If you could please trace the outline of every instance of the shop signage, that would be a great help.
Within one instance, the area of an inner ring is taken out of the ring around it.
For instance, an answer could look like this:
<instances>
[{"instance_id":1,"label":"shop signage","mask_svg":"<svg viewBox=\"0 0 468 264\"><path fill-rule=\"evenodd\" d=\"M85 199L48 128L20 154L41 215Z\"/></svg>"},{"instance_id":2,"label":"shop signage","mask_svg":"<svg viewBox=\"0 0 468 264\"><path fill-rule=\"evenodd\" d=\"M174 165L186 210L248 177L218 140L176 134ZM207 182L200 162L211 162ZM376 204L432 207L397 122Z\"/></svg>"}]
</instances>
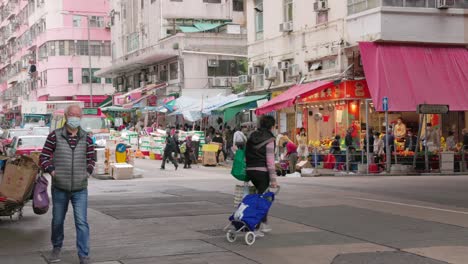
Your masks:
<instances>
[{"instance_id":1,"label":"shop signage","mask_svg":"<svg viewBox=\"0 0 468 264\"><path fill-rule=\"evenodd\" d=\"M420 104L419 106L418 104L417 113L420 114L447 114L449 111L449 105L445 105L427 104Z\"/></svg>"},{"instance_id":2,"label":"shop signage","mask_svg":"<svg viewBox=\"0 0 468 264\"><path fill-rule=\"evenodd\" d=\"M383 111L388 111L388 97L383 97L382 100L383 106L382 109L383 107Z\"/></svg>"},{"instance_id":3,"label":"shop signage","mask_svg":"<svg viewBox=\"0 0 468 264\"><path fill-rule=\"evenodd\" d=\"M341 83L315 92L305 97L300 99L300 103L305 103L327 101L333 100L350 99L363 99L370 98L370 93L367 84L366 80L361 80L357 81L346 81Z\"/></svg>"}]
</instances>

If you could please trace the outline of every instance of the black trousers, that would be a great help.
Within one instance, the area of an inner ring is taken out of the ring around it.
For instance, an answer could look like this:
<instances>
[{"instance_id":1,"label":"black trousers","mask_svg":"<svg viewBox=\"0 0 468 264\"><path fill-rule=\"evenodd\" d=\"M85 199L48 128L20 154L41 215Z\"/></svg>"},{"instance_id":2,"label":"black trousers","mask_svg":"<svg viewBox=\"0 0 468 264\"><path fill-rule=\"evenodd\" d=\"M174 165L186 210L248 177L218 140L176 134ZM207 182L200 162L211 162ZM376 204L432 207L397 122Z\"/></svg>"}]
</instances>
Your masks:
<instances>
[{"instance_id":1,"label":"black trousers","mask_svg":"<svg viewBox=\"0 0 468 264\"><path fill-rule=\"evenodd\" d=\"M269 188L270 182L269 172L259 171L251 171L247 170L246 172L253 185L254 185L257 190L257 194L262 194ZM267 214L263 219L262 221L263 223L267 223Z\"/></svg>"},{"instance_id":2,"label":"black trousers","mask_svg":"<svg viewBox=\"0 0 468 264\"><path fill-rule=\"evenodd\" d=\"M176 158L175 160L172 154L174 152L164 152L164 155L163 155L161 168L165 168L165 164L167 159L172 163L173 163L175 167L178 167L178 164Z\"/></svg>"},{"instance_id":3,"label":"black trousers","mask_svg":"<svg viewBox=\"0 0 468 264\"><path fill-rule=\"evenodd\" d=\"M184 154L184 167L188 167L191 166L192 162L191 158L193 154L191 153L193 152L187 151Z\"/></svg>"}]
</instances>

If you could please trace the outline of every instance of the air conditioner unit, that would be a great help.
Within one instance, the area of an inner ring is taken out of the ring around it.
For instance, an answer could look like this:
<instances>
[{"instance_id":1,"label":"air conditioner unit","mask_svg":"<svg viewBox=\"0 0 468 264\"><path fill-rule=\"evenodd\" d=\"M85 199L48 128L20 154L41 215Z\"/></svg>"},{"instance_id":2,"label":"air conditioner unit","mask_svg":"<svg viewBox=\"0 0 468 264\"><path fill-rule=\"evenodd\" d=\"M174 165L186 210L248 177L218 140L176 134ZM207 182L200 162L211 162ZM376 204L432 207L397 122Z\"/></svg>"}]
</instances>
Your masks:
<instances>
[{"instance_id":1,"label":"air conditioner unit","mask_svg":"<svg viewBox=\"0 0 468 264\"><path fill-rule=\"evenodd\" d=\"M266 80L270 80L272 81L276 79L277 78L278 68L273 66L271 67L269 67L265 68L264 72L265 78Z\"/></svg>"},{"instance_id":2,"label":"air conditioner unit","mask_svg":"<svg viewBox=\"0 0 468 264\"><path fill-rule=\"evenodd\" d=\"M219 67L219 61L215 59L209 59L208 62L208 67Z\"/></svg>"},{"instance_id":3,"label":"air conditioner unit","mask_svg":"<svg viewBox=\"0 0 468 264\"><path fill-rule=\"evenodd\" d=\"M293 31L293 22L291 21L287 22L285 22L280 24L280 29L279 27L280 32L289 32Z\"/></svg>"},{"instance_id":4,"label":"air conditioner unit","mask_svg":"<svg viewBox=\"0 0 468 264\"><path fill-rule=\"evenodd\" d=\"M450 8L455 6L455 0L437 0L436 5L437 8L440 9L445 9Z\"/></svg>"},{"instance_id":5,"label":"air conditioner unit","mask_svg":"<svg viewBox=\"0 0 468 264\"><path fill-rule=\"evenodd\" d=\"M209 83L211 87L224 87L229 86L229 83L227 78L219 77L209 78Z\"/></svg>"},{"instance_id":6,"label":"air conditioner unit","mask_svg":"<svg viewBox=\"0 0 468 264\"><path fill-rule=\"evenodd\" d=\"M253 67L253 74L251 75L256 75L263 74L264 72L264 71L263 67L258 66L254 66L256 67Z\"/></svg>"},{"instance_id":7,"label":"air conditioner unit","mask_svg":"<svg viewBox=\"0 0 468 264\"><path fill-rule=\"evenodd\" d=\"M107 22L105 27L106 29L110 29L112 25L113 24L109 21L110 22Z\"/></svg>"},{"instance_id":8,"label":"air conditioner unit","mask_svg":"<svg viewBox=\"0 0 468 264\"><path fill-rule=\"evenodd\" d=\"M298 64L293 64L288 67L288 76L291 77L295 77L300 75L300 71L299 66Z\"/></svg>"},{"instance_id":9,"label":"air conditioner unit","mask_svg":"<svg viewBox=\"0 0 468 264\"><path fill-rule=\"evenodd\" d=\"M287 61L282 61L278 63L280 71L281 70L288 70L289 64L289 62Z\"/></svg>"},{"instance_id":10,"label":"air conditioner unit","mask_svg":"<svg viewBox=\"0 0 468 264\"><path fill-rule=\"evenodd\" d=\"M256 75L253 80L254 80L254 87L264 87L264 75Z\"/></svg>"},{"instance_id":11,"label":"air conditioner unit","mask_svg":"<svg viewBox=\"0 0 468 264\"><path fill-rule=\"evenodd\" d=\"M239 81L239 84L249 84L251 81L251 77L248 75L242 75L238 77Z\"/></svg>"},{"instance_id":12,"label":"air conditioner unit","mask_svg":"<svg viewBox=\"0 0 468 264\"><path fill-rule=\"evenodd\" d=\"M314 3L314 10L315 12L324 11L328 10L328 1L326 0L318 0L318 1Z\"/></svg>"}]
</instances>

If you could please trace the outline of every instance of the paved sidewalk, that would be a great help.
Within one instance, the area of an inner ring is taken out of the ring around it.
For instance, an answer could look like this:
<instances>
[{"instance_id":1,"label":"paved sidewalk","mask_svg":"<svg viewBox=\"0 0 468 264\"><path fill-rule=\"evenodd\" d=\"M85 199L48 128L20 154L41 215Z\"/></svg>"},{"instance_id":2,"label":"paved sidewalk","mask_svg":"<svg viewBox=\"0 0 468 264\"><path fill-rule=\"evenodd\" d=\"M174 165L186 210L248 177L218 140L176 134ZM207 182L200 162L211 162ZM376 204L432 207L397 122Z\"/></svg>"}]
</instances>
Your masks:
<instances>
[{"instance_id":1,"label":"paved sidewalk","mask_svg":"<svg viewBox=\"0 0 468 264\"><path fill-rule=\"evenodd\" d=\"M335 177L279 179L282 189L272 209L270 221L274 231L259 240L252 246L246 246L241 237L234 243L228 243L222 230L234 208L232 195L235 183L227 168L217 168L196 166L191 170L180 169L175 171L170 164L165 171L160 171L158 161L138 160L136 165L143 171L143 178L121 181L91 179L89 190L89 221L91 229L91 246L93 263L109 264L172 263L189 264L283 263L343 264L348 263L409 264L468 263L468 208L437 204L432 200L422 201L426 194L413 198L421 189L458 191L462 183L468 183L468 178L454 177L443 179L455 181L454 186L443 186L434 178L399 177L397 182L391 177L365 177L347 178ZM1 218L0 225L0 264L43 264L50 249L50 212L43 216L34 215L31 208L27 206L24 219L17 221ZM77 263L73 217L69 211L66 225L63 264ZM386 188L402 191L400 196L385 196ZM468 200L459 196L451 196L462 201ZM394 204L375 201L390 201L390 197ZM402 181L407 181L406 187L401 187ZM373 190L381 190L377 195ZM407 207L413 204L417 207Z\"/></svg>"}]
</instances>

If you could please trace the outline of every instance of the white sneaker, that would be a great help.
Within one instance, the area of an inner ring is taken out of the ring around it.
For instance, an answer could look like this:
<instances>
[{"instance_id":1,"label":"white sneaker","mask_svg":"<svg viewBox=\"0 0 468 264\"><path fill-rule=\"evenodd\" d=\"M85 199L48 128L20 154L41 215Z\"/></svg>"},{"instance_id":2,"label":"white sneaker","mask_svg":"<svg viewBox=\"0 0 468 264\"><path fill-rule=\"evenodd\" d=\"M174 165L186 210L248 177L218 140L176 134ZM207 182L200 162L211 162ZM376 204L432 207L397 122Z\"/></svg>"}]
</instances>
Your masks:
<instances>
[{"instance_id":1,"label":"white sneaker","mask_svg":"<svg viewBox=\"0 0 468 264\"><path fill-rule=\"evenodd\" d=\"M264 233L268 233L272 231L272 229L269 225L262 223L261 226L260 231Z\"/></svg>"},{"instance_id":2,"label":"white sneaker","mask_svg":"<svg viewBox=\"0 0 468 264\"><path fill-rule=\"evenodd\" d=\"M263 232L259 230L258 230L254 232L255 236L258 237L264 237L265 236Z\"/></svg>"}]
</instances>

